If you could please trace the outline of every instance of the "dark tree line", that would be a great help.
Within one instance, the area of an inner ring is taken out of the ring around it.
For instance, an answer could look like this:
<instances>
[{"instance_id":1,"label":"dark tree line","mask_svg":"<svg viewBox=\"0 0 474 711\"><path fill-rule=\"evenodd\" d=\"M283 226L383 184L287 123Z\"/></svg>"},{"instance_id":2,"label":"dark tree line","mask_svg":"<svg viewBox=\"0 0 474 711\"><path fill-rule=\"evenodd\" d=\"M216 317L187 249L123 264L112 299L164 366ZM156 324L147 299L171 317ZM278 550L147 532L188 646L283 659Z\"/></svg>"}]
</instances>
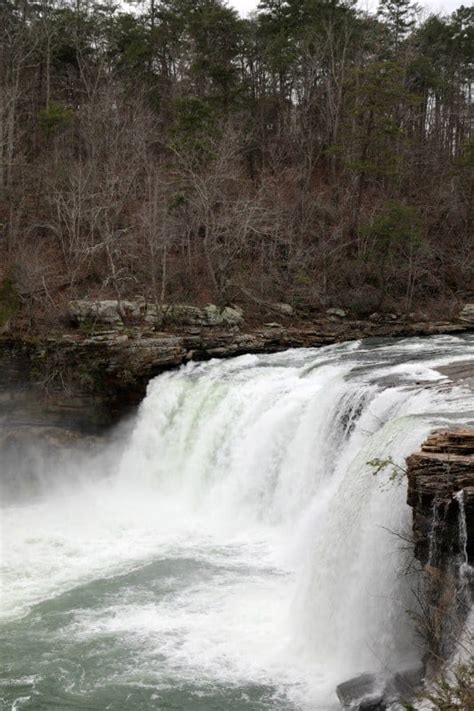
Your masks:
<instances>
[{"instance_id":1,"label":"dark tree line","mask_svg":"<svg viewBox=\"0 0 474 711\"><path fill-rule=\"evenodd\" d=\"M349 0L262 0L255 15L243 20L221 0L152 0L146 8L129 13L109 2L45 0L0 0L0 274L31 314L59 313L70 296L143 295L151 301L288 302L306 314L337 302L362 314L386 308L410 311L417 304L446 304L472 290L474 177L473 97L474 65L474 8L462 7L448 17L431 16L421 22L411 0L381 0L378 14L366 15Z\"/></svg>"}]
</instances>

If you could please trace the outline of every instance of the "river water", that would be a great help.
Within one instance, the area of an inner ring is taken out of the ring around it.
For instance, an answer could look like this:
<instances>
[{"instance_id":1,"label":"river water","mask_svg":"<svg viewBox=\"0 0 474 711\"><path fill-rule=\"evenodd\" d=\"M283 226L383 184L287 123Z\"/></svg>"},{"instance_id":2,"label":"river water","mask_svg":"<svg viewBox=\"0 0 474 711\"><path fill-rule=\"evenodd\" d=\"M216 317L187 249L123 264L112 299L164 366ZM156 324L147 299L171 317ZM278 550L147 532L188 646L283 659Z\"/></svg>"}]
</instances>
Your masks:
<instances>
[{"instance_id":1,"label":"river water","mask_svg":"<svg viewBox=\"0 0 474 711\"><path fill-rule=\"evenodd\" d=\"M0 708L5 709L220 710L245 711L266 709L328 711L339 707L334 691L336 684L364 670L391 672L419 658L424 648L409 623L417 580L409 545L398 536L409 536L411 521L403 476L391 477L393 466L375 476L369 460L391 457L400 466L433 427L474 421L472 392L449 382L435 367L474 357L473 338L442 336L425 339L359 342L267 355L246 355L229 360L190 365L153 379L136 418L100 451L62 460L55 466L32 457L27 481L1 503L1 529Z\"/></svg>"}]
</instances>

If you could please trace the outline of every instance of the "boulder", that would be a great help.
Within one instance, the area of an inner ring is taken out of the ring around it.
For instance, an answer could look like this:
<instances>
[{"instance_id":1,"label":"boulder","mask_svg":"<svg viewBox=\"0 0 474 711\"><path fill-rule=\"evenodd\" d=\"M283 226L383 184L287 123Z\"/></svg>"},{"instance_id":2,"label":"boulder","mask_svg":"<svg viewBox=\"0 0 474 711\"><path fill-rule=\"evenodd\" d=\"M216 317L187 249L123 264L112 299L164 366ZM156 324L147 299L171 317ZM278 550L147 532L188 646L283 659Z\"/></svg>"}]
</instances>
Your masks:
<instances>
[{"instance_id":1,"label":"boulder","mask_svg":"<svg viewBox=\"0 0 474 711\"><path fill-rule=\"evenodd\" d=\"M145 321L151 324L157 324L166 323L177 326L194 326L227 327L238 326L243 323L243 314L240 308L236 307L229 307L219 308L218 306L210 304L203 308L188 305L176 304L174 305L148 305L146 310Z\"/></svg>"},{"instance_id":2,"label":"boulder","mask_svg":"<svg viewBox=\"0 0 474 711\"><path fill-rule=\"evenodd\" d=\"M470 324L474 324L474 303L470 304L465 304L461 310L459 315L459 319Z\"/></svg>"},{"instance_id":3,"label":"boulder","mask_svg":"<svg viewBox=\"0 0 474 711\"><path fill-rule=\"evenodd\" d=\"M343 708L347 708L356 711L381 711L386 708L384 704L383 695L383 688L375 674L368 673L364 673L338 685L336 689L336 693Z\"/></svg>"},{"instance_id":4,"label":"boulder","mask_svg":"<svg viewBox=\"0 0 474 711\"><path fill-rule=\"evenodd\" d=\"M365 673L351 679L337 686L336 692L342 707L354 711L383 711L389 708L393 708L393 704L400 702L404 703L413 699L423 679L425 670L422 662L398 671L388 679L371 673Z\"/></svg>"},{"instance_id":5,"label":"boulder","mask_svg":"<svg viewBox=\"0 0 474 711\"><path fill-rule=\"evenodd\" d=\"M69 301L68 310L68 316L75 324L82 325L88 323L96 323L112 325L120 325L122 321L119 311L119 304L117 300L102 300L98 301L80 300Z\"/></svg>"},{"instance_id":6,"label":"boulder","mask_svg":"<svg viewBox=\"0 0 474 711\"><path fill-rule=\"evenodd\" d=\"M225 307L222 309L214 305L208 305L203 309L206 325L215 326L240 326L243 322L243 311L238 307Z\"/></svg>"},{"instance_id":7,"label":"boulder","mask_svg":"<svg viewBox=\"0 0 474 711\"><path fill-rule=\"evenodd\" d=\"M330 308L326 310L326 315L330 317L344 318L347 316L347 312L345 310L338 308Z\"/></svg>"}]
</instances>

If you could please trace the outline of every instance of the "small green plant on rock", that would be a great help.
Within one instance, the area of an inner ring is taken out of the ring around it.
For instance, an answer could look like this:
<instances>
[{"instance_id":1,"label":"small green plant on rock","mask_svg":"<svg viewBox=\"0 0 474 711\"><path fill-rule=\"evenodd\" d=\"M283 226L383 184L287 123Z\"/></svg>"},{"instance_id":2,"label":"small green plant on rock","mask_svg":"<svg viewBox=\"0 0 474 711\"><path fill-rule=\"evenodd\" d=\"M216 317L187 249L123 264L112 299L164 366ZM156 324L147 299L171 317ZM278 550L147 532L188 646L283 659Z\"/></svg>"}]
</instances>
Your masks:
<instances>
[{"instance_id":1,"label":"small green plant on rock","mask_svg":"<svg viewBox=\"0 0 474 711\"><path fill-rule=\"evenodd\" d=\"M375 458L367 462L367 465L373 469L373 475L375 476L385 471L386 469L390 468L388 482L393 483L401 484L406 473L406 469L396 463L391 456L384 459L379 458Z\"/></svg>"}]
</instances>

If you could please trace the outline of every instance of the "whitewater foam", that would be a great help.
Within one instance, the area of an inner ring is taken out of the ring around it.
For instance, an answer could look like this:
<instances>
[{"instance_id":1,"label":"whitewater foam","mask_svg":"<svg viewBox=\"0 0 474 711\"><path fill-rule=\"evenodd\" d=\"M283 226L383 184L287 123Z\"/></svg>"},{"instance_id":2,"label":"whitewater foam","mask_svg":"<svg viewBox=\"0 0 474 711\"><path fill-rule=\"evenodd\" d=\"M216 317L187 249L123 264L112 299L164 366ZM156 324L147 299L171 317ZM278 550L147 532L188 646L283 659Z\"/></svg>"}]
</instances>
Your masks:
<instances>
[{"instance_id":1,"label":"whitewater foam","mask_svg":"<svg viewBox=\"0 0 474 711\"><path fill-rule=\"evenodd\" d=\"M435 370L436 364L465 359L472 351L472 339L441 338L372 344L364 342L190 365L152 380L124 452L116 457L110 452L65 471L60 485L51 486L39 497L2 510L3 608L5 633L49 639L50 658L36 663L42 682L35 681L34 702L50 675L55 653L69 659L80 654L86 668L61 671L61 685L77 700L105 699L114 684L153 692L139 708L152 708L166 690L186 688L195 700L223 688L240 690L232 708L334 708L336 683L366 669L389 672L421 653L405 611L414 604L410 591L413 581L403 575L407 556L395 534L409 530L410 518L404 483L390 482L387 471L375 477L369 460L390 457L403 467L404 457L416 448L433 426L472 419L470 396L459 386L445 387L446 379ZM25 668L13 659L9 667L12 680Z\"/></svg>"}]
</instances>

